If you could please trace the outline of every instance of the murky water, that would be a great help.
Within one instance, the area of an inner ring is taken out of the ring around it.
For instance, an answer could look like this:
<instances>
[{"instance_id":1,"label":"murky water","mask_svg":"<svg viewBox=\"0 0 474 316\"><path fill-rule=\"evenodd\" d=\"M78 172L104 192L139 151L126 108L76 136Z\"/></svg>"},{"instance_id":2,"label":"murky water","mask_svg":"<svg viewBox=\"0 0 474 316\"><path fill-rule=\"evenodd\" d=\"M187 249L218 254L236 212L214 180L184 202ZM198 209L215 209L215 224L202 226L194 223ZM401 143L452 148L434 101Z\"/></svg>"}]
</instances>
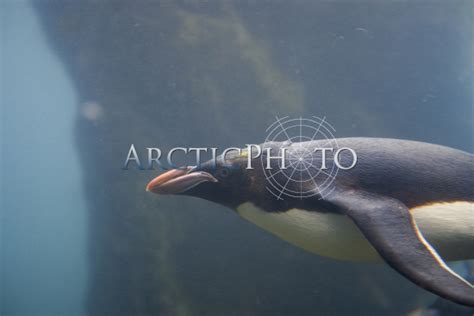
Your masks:
<instances>
[{"instance_id":1,"label":"murky water","mask_svg":"<svg viewBox=\"0 0 474 316\"><path fill-rule=\"evenodd\" d=\"M145 185L160 172L156 170L121 169L131 144L135 145L141 158L145 158L147 146L168 150L174 147L239 147L264 141L267 127L278 117L323 117L335 127L335 137L362 136L402 138L431 142L473 152L472 109L472 2L338 2L303 1L295 3L256 1L213 2L89 1L5 1L1 3L2 112L1 199L1 315L404 315L432 304L436 298L415 286L385 265L342 262L304 252L242 220L231 210L203 200L179 197L161 197L145 192ZM466 264L456 265L460 274L467 275ZM448 315L463 315L461 311L452 306Z\"/></svg>"}]
</instances>

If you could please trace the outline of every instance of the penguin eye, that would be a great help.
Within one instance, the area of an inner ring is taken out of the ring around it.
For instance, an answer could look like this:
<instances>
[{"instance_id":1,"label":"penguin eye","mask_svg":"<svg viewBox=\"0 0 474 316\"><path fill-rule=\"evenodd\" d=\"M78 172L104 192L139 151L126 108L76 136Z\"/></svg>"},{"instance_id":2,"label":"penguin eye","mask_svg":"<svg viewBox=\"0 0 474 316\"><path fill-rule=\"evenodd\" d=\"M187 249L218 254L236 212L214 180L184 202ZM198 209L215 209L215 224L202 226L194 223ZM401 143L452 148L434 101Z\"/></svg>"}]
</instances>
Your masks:
<instances>
[{"instance_id":1,"label":"penguin eye","mask_svg":"<svg viewBox=\"0 0 474 316\"><path fill-rule=\"evenodd\" d=\"M230 170L227 168L223 168L219 170L219 176L223 178L225 178L229 176L230 174Z\"/></svg>"}]
</instances>

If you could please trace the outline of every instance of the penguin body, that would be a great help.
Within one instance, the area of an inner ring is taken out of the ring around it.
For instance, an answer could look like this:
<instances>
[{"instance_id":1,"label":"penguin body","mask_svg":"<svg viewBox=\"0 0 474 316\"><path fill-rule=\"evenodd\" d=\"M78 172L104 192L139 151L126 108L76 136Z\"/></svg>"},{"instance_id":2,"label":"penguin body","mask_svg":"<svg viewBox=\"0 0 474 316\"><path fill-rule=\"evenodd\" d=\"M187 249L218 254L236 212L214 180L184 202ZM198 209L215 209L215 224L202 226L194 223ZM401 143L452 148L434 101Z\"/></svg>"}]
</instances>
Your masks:
<instances>
[{"instance_id":1,"label":"penguin body","mask_svg":"<svg viewBox=\"0 0 474 316\"><path fill-rule=\"evenodd\" d=\"M444 260L474 259L474 155L443 146L412 141L374 138L337 138L338 146L352 149L357 155L357 162L353 168L339 171L335 177L324 170L333 170L335 163L322 164L323 156L314 155L315 149L324 147L328 142L324 140L296 143L263 143L264 148L286 148L289 155L289 168L284 170L275 160L270 166L275 172L269 177L263 163L252 169L245 169L248 155L236 155L216 164L208 163L195 167L169 171L151 181L146 189L159 194L183 194L203 198L232 208L242 217L275 235L297 246L314 253L338 259L361 261L384 261L411 281L430 291L460 304L474 306L474 287L446 266ZM284 189L288 192L306 192L314 193L304 196L282 196ZM268 189L269 181L276 182L281 192L277 195ZM322 192L320 183L330 183L330 190ZM347 156L342 156L341 165L349 165ZM304 178L304 171L308 174L309 178Z\"/></svg>"},{"instance_id":2,"label":"penguin body","mask_svg":"<svg viewBox=\"0 0 474 316\"><path fill-rule=\"evenodd\" d=\"M447 261L474 259L474 156L465 152L442 146L420 142L391 139L367 138L338 138L338 146L351 148L358 154L358 161L353 169L339 172L333 184L336 191L359 190L378 194L400 200L408 207L423 235ZM324 204L318 209L314 201L303 199L300 207L274 211L271 205L275 200L273 196L268 204L260 203L260 205L247 201L236 207L237 213L249 221L287 241L308 251L336 259L360 261L379 261L380 257L351 219L344 214L327 210ZM318 147L322 141L314 141L306 144L313 147Z\"/></svg>"}]
</instances>

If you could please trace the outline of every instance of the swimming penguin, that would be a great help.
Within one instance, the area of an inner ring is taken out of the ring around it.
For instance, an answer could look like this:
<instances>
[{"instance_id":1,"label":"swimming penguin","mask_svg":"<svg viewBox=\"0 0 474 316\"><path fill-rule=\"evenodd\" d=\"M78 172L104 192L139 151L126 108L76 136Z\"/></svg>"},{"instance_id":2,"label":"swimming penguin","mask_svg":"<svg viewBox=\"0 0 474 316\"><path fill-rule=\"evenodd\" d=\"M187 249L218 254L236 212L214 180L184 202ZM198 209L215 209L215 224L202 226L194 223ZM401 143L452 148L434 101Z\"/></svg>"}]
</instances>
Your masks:
<instances>
[{"instance_id":1,"label":"swimming penguin","mask_svg":"<svg viewBox=\"0 0 474 316\"><path fill-rule=\"evenodd\" d=\"M352 169L341 170L332 178L331 189L323 194L318 187L323 173L315 172L310 181L300 181L296 178L288 177L288 173L298 174L296 166L289 161L286 171L271 174L291 192L315 192L308 197L276 196L268 188L268 180L264 168L280 169L281 165L277 160L270 160L271 166L266 166L259 157L248 170L248 152L228 156L214 163L209 161L198 166L170 170L152 180L147 186L147 190L159 194L179 194L198 197L224 205L234 210L242 217L292 244L317 254L342 260L371 261L383 260L401 274L421 287L442 297L463 305L474 306L474 287L450 269L444 261L474 259L474 155L447 147L414 141L374 138L337 138L337 146L350 148L357 153L357 162ZM322 158L314 155L317 148L322 148L328 143L324 140L295 143L263 143L263 147L286 148L289 159L296 156L310 161L309 166L319 166ZM333 167L330 162L325 166L328 170Z\"/></svg>"}]
</instances>

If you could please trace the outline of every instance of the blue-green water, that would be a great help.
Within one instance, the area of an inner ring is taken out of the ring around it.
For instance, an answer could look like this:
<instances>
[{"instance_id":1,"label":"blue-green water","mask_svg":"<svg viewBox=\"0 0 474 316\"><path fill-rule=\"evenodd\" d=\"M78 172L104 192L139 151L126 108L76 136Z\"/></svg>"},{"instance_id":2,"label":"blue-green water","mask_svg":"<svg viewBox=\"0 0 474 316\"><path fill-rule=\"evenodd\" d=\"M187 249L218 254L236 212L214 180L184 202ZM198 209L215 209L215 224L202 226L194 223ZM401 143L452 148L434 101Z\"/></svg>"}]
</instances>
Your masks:
<instances>
[{"instance_id":1,"label":"blue-green water","mask_svg":"<svg viewBox=\"0 0 474 316\"><path fill-rule=\"evenodd\" d=\"M73 124L76 113L77 95L60 61L48 45L35 12L28 3L16 2L2 3L2 176L1 267L2 315L78 315L84 312L84 296L87 280L87 269L86 226L87 210L82 182L81 170L76 148L73 143Z\"/></svg>"},{"instance_id":2,"label":"blue-green water","mask_svg":"<svg viewBox=\"0 0 474 316\"><path fill-rule=\"evenodd\" d=\"M424 309L436 299L384 265L342 262L306 253L258 229L224 207L193 198L159 197L145 192L145 186L159 171L120 168L132 143L142 150L147 147L228 147L263 142L267 126L277 117L325 117L336 129L336 137L357 136L389 137L421 140L473 152L472 1L441 2L341 2L302 1L293 3L258 1L210 2L92 1L5 1L1 2L1 147L1 315L405 315L416 309ZM458 264L459 273L466 274L465 266Z\"/></svg>"}]
</instances>

